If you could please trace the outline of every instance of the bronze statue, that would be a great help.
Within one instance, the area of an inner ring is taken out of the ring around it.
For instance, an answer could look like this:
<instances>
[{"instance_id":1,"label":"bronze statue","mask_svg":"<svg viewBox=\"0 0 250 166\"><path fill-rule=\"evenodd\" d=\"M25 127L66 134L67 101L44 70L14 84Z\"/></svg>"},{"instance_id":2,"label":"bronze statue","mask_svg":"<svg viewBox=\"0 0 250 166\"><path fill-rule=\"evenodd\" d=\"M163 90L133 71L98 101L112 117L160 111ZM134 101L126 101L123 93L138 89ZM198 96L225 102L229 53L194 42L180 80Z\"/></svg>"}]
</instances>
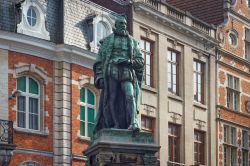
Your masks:
<instances>
[{"instance_id":1,"label":"bronze statue","mask_svg":"<svg viewBox=\"0 0 250 166\"><path fill-rule=\"evenodd\" d=\"M96 117L96 125L94 131L95 134L98 131L103 128L108 128L127 129L135 131L139 131L139 128L137 120L137 116L141 84L143 78L144 64L144 60L138 46L138 42L130 36L126 30L127 23L125 18L121 17L116 20L115 25L114 33L113 33L100 41L101 45L93 68L95 75L95 85L98 89L102 89L101 94L98 113Z\"/></svg>"}]
</instances>

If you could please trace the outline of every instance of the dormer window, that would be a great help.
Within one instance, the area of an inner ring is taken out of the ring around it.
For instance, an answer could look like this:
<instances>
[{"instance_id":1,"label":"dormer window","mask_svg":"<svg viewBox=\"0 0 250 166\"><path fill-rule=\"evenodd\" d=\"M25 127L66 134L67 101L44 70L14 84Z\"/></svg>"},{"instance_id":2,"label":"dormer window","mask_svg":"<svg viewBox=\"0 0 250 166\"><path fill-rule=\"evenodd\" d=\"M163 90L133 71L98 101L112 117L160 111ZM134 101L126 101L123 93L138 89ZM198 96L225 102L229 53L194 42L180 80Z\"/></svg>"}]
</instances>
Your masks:
<instances>
[{"instance_id":1,"label":"dormer window","mask_svg":"<svg viewBox=\"0 0 250 166\"><path fill-rule=\"evenodd\" d=\"M20 8L22 12L21 17L21 21L17 26L17 33L19 33L47 40L50 40L50 36L49 33L46 29L46 24L45 26L46 18L46 6L42 4L38 1L30 0L26 0L21 3L21 7Z\"/></svg>"},{"instance_id":2,"label":"dormer window","mask_svg":"<svg viewBox=\"0 0 250 166\"><path fill-rule=\"evenodd\" d=\"M30 26L34 27L36 25L37 19L37 15L35 10L34 7L30 7L28 10L27 15L27 19Z\"/></svg>"},{"instance_id":3,"label":"dormer window","mask_svg":"<svg viewBox=\"0 0 250 166\"><path fill-rule=\"evenodd\" d=\"M99 23L98 21L97 28L97 42L99 43L100 40L104 38L109 34L109 30L107 24L105 22L101 21Z\"/></svg>"},{"instance_id":4,"label":"dormer window","mask_svg":"<svg viewBox=\"0 0 250 166\"><path fill-rule=\"evenodd\" d=\"M91 16L89 20L88 19L88 24L90 28L89 31L90 34L92 34L90 38L90 43L89 43L91 51L97 53L99 49L99 41L104 38L108 36L108 35L112 33L112 28L114 24L115 20L114 18L110 18L109 16L103 14L101 15Z\"/></svg>"}]
</instances>

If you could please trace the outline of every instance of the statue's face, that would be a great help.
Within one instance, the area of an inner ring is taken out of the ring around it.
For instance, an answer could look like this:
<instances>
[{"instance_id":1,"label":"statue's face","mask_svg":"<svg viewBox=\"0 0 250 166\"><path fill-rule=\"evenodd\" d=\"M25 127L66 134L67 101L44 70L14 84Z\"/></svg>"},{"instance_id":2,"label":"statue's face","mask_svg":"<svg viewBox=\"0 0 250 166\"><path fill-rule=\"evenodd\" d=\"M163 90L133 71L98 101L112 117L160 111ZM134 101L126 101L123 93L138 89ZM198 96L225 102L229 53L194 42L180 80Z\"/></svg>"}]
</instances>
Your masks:
<instances>
[{"instance_id":1,"label":"statue's face","mask_svg":"<svg viewBox=\"0 0 250 166\"><path fill-rule=\"evenodd\" d=\"M125 19L120 19L116 21L115 25L116 29L121 31L125 31L127 26L127 23Z\"/></svg>"}]
</instances>

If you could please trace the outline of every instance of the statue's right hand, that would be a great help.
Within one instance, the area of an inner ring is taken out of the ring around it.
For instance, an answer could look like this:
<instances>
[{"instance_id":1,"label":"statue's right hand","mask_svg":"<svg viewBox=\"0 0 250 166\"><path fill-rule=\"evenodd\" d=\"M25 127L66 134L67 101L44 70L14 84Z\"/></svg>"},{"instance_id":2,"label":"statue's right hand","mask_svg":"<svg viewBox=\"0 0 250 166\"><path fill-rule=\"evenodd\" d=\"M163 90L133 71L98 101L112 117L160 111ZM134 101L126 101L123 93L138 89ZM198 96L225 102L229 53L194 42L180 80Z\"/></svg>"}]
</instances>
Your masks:
<instances>
[{"instance_id":1,"label":"statue's right hand","mask_svg":"<svg viewBox=\"0 0 250 166\"><path fill-rule=\"evenodd\" d=\"M104 79L102 78L98 81L98 85L100 89L103 89L104 87Z\"/></svg>"}]
</instances>

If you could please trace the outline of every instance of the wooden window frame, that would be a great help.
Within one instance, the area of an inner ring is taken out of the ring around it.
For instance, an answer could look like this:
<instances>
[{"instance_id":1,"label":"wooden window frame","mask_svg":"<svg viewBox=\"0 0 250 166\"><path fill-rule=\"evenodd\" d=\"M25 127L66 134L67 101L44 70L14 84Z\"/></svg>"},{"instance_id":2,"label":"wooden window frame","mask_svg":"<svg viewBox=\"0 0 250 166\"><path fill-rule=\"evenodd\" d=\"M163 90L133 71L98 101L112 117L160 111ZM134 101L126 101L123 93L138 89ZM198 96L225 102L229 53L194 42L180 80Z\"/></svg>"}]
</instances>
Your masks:
<instances>
[{"instance_id":1,"label":"wooden window frame","mask_svg":"<svg viewBox=\"0 0 250 166\"><path fill-rule=\"evenodd\" d=\"M197 130L194 130L194 164L200 165L199 164L205 165L205 132ZM195 161L196 155L195 148L196 144L198 148L197 156L198 155L197 157L198 161ZM201 137L202 140L198 140L196 139L196 135L197 133L199 138L198 139Z\"/></svg>"},{"instance_id":2,"label":"wooden window frame","mask_svg":"<svg viewBox=\"0 0 250 166\"><path fill-rule=\"evenodd\" d=\"M200 103L205 104L205 63L196 59L194 59L193 63L199 64L197 63L201 64L201 71L194 70L194 67L193 70L193 86L194 84L194 73L196 76L196 83L194 89L196 89L196 94L194 94L194 99L195 101ZM198 75L201 75L201 100L199 101L198 80ZM197 69L197 64L196 67Z\"/></svg>"},{"instance_id":3,"label":"wooden window frame","mask_svg":"<svg viewBox=\"0 0 250 166\"><path fill-rule=\"evenodd\" d=\"M141 41L142 40L145 42L143 48L140 48L142 53L142 55L144 59L144 71L143 78L144 76L143 81L144 85L151 87L154 87L154 71L153 73L154 65L154 59L153 61L154 53L154 43L155 43L154 41L149 39L145 37L141 37ZM146 42L149 42L150 44L150 83L148 86L146 79L147 74L146 73L146 53L147 55L146 46Z\"/></svg>"},{"instance_id":4,"label":"wooden window frame","mask_svg":"<svg viewBox=\"0 0 250 166\"><path fill-rule=\"evenodd\" d=\"M170 123L169 122L168 127L168 151L170 151L173 153L169 154L171 153L169 152L168 160L172 162L179 163L180 161L180 138L181 130L181 126L176 124ZM174 156L174 141L178 142L176 144L176 154L178 155ZM170 125L171 126L172 126L171 130L172 129L176 130L176 133L172 133L169 131L170 129ZM172 140L173 145L170 145L170 140Z\"/></svg>"},{"instance_id":5,"label":"wooden window frame","mask_svg":"<svg viewBox=\"0 0 250 166\"><path fill-rule=\"evenodd\" d=\"M179 66L180 58L180 52L171 48L168 48L167 58L168 62L167 66L168 65L171 65L171 69L174 63L176 66L176 92L174 92L173 87L173 82L172 77L173 79L173 75L172 71L170 72L171 76L171 88L168 87L168 91L176 95L179 95L179 78L180 74L179 72L180 64ZM174 62L170 61L168 57L169 51L171 54L171 56L173 51L176 55L176 61ZM168 85L169 83L169 77L168 79ZM169 74L169 71L166 72Z\"/></svg>"}]
</instances>

